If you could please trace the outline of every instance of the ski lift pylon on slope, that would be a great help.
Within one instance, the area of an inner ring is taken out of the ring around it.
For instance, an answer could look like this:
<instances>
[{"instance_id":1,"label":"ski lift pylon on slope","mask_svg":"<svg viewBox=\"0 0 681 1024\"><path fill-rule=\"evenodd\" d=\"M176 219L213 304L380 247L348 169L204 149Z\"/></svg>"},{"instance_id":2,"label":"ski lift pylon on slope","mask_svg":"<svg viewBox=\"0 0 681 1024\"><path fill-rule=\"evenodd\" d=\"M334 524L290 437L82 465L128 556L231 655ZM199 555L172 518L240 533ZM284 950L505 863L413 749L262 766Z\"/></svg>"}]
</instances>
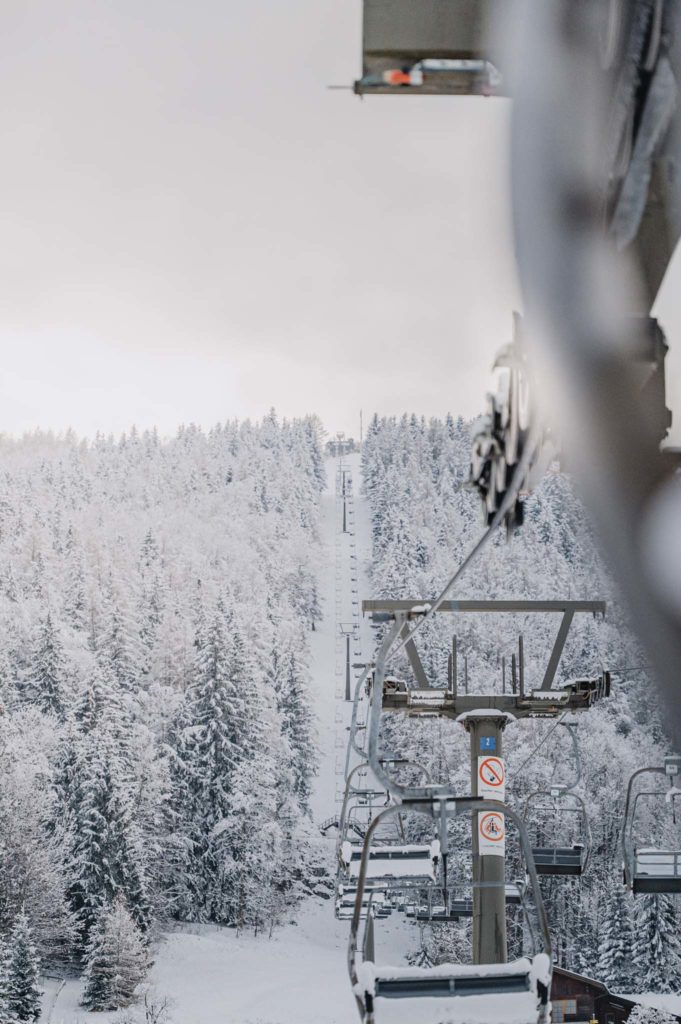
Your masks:
<instances>
[{"instance_id":1,"label":"ski lift pylon on slope","mask_svg":"<svg viewBox=\"0 0 681 1024\"><path fill-rule=\"evenodd\" d=\"M375 1024L383 1000L404 999L415 1000L436 997L449 1000L445 1011L449 1019L457 1014L450 1001L467 996L467 1009L471 999L501 995L518 1002L516 1009L523 1014L523 1019L543 1024L548 1020L548 1013L552 967L550 936L528 835L519 814L502 802L467 797L458 799L454 794L441 792L428 799L414 799L386 808L374 819L365 839L357 884L356 898L348 948L348 969L361 1020L365 1024ZM362 943L359 934L363 912L373 832L387 816L397 813L400 809L428 815L441 826L458 815L494 810L506 815L518 830L530 888L534 897L539 927L538 932L540 951L531 958L525 957L510 963L461 965L443 964L436 967L383 967L377 964L373 952L373 922L368 919ZM418 1016L418 1003L414 1010Z\"/></svg>"},{"instance_id":2,"label":"ski lift pylon on slope","mask_svg":"<svg viewBox=\"0 0 681 1024\"><path fill-rule=\"evenodd\" d=\"M622 836L624 882L633 893L663 893L676 894L681 893L681 849L671 850L648 844L640 845L637 841L636 831L637 815L646 800L663 798L670 807L672 818L675 823L674 800L681 792L676 784L681 774L681 756L670 756L665 758L664 765L640 769L631 775L627 788ZM637 779L650 774L663 774L669 779L670 785L668 789L643 790L634 795L634 786Z\"/></svg>"}]
</instances>

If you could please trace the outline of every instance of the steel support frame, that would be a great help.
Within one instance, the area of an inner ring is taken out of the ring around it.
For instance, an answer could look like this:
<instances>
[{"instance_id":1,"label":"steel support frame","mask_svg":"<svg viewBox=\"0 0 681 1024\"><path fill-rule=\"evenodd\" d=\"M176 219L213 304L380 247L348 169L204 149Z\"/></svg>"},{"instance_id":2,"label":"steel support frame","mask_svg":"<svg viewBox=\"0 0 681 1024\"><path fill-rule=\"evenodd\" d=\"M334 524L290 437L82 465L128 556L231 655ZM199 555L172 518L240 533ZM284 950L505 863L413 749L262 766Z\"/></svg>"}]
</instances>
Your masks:
<instances>
[{"instance_id":1,"label":"steel support frame","mask_svg":"<svg viewBox=\"0 0 681 1024\"><path fill-rule=\"evenodd\" d=\"M562 615L561 622L540 687L542 691L551 690L575 614L582 613L605 616L606 603L602 601L552 600L544 601L522 600L472 600L462 601L448 600L441 603L438 613L527 613L538 614L549 613ZM381 599L362 601L363 615L399 617L402 622L398 637L403 640L407 633L409 621L424 615L432 602L420 600L402 600ZM414 642L411 638L404 646L420 690L431 688L428 678Z\"/></svg>"}]
</instances>

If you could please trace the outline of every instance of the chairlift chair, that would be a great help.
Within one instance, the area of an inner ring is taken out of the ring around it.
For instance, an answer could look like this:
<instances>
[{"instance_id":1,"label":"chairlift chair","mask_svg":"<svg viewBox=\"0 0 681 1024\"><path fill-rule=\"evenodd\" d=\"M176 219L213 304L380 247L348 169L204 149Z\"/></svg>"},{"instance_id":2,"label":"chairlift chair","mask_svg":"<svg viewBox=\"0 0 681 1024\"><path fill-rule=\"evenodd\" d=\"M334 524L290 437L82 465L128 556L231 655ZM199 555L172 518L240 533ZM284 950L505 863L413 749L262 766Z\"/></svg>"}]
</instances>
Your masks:
<instances>
[{"instance_id":1,"label":"chairlift chair","mask_svg":"<svg viewBox=\"0 0 681 1024\"><path fill-rule=\"evenodd\" d=\"M410 885L427 885L435 882L440 849L439 841L435 840L429 844L394 845L372 846L369 852L366 871L367 885L406 882ZM353 879L358 878L363 855L363 847L346 841L341 848L340 857L349 877Z\"/></svg>"},{"instance_id":2,"label":"chairlift chair","mask_svg":"<svg viewBox=\"0 0 681 1024\"><path fill-rule=\"evenodd\" d=\"M419 923L444 923L473 917L473 898L464 891L451 889L431 888L425 892L425 899L421 899L420 903L414 906L413 915ZM505 884L505 894L507 906L514 906L523 905L524 885L520 883Z\"/></svg>"},{"instance_id":3,"label":"chairlift chair","mask_svg":"<svg viewBox=\"0 0 681 1024\"><path fill-rule=\"evenodd\" d=\"M363 940L360 944L360 923L362 919L372 844L372 831L384 818L399 811L399 805L385 808L372 823L365 840L357 882L357 889L348 949L348 969L362 1024L375 1024L388 1000L443 1000L443 1015L450 1019L458 1014L451 1002L457 1005L460 997L481 1000L470 1015L484 1020L490 997L505 996L502 1012L511 1010L515 1015L522 1014L529 1024L546 1024L548 1014L552 966L550 937L528 835L520 816L506 804L474 798L459 798L439 792L430 799L406 800L401 807L443 822L462 814L476 813L493 807L506 815L518 829L530 887L534 896L539 925L540 951L533 958L525 957L510 963L461 965L445 964L434 967L385 967L376 963L373 947L373 924L365 928ZM412 1016L416 1019L425 1005L414 1001Z\"/></svg>"},{"instance_id":4,"label":"chairlift chair","mask_svg":"<svg viewBox=\"0 0 681 1024\"><path fill-rule=\"evenodd\" d=\"M561 786L554 786L547 790L537 790L528 797L525 803L524 820L527 826L531 810L535 816L550 812L562 819L569 817L577 819L577 832L580 838L579 842L565 843L567 832L565 824L554 831L552 843L533 845L532 850L535 867L539 875L580 876L586 872L591 850L591 842L588 818L584 801L579 795Z\"/></svg>"},{"instance_id":5,"label":"chairlift chair","mask_svg":"<svg viewBox=\"0 0 681 1024\"><path fill-rule=\"evenodd\" d=\"M370 913L375 917L381 919L389 917L392 912L392 907L389 902L386 893L379 891L374 890L366 892L363 896L360 915L362 920L366 920ZM351 920L355 910L357 887L351 885L345 887L341 886L336 900L336 918L340 920Z\"/></svg>"},{"instance_id":6,"label":"chairlift chair","mask_svg":"<svg viewBox=\"0 0 681 1024\"><path fill-rule=\"evenodd\" d=\"M561 722L570 737L572 750L574 777L568 782L550 784L548 788L537 790L528 797L525 803L524 818L526 825L532 809L536 817L551 814L562 819L561 825L553 831L552 842L533 845L534 863L539 875L580 876L587 870L591 849L590 829L584 801L574 790L580 783L582 774L580 753L576 725L571 722ZM576 828L568 830L566 819L577 820ZM575 833L578 838L574 841Z\"/></svg>"},{"instance_id":7,"label":"chairlift chair","mask_svg":"<svg viewBox=\"0 0 681 1024\"><path fill-rule=\"evenodd\" d=\"M668 756L661 767L647 767L634 772L628 781L622 835L624 882L633 893L658 893L681 894L681 852L678 848L671 850L648 844L644 845L637 842L636 832L637 812L646 800L664 798L675 820L674 800L681 792L677 785L681 772L681 756ZM633 793L636 780L650 774L661 774L666 776L670 784L668 789L645 790Z\"/></svg>"}]
</instances>

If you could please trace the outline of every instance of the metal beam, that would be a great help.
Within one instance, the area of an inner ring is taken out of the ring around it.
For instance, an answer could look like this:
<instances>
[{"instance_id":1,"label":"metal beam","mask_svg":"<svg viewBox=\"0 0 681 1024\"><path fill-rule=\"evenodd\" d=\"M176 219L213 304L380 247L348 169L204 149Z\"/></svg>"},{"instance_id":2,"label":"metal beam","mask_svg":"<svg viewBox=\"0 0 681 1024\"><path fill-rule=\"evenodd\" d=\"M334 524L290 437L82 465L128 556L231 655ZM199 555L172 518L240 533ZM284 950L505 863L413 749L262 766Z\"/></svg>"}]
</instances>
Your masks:
<instances>
[{"instance_id":1,"label":"metal beam","mask_svg":"<svg viewBox=\"0 0 681 1024\"><path fill-rule=\"evenodd\" d=\"M385 694L382 704L383 711L405 713L412 717L418 716L456 718L462 714L483 710L509 712L517 718L531 717L554 717L567 711L576 712L587 710L600 698L600 680L584 680L590 684L588 690L552 690L553 699L535 696L531 693L522 697L518 694L460 694L455 698L447 690L428 688L424 691L412 690Z\"/></svg>"},{"instance_id":2,"label":"metal beam","mask_svg":"<svg viewBox=\"0 0 681 1024\"><path fill-rule=\"evenodd\" d=\"M588 612L594 614L606 615L606 603L602 601L583 601L561 600L536 601L530 600L464 600L460 601L448 600L440 605L438 612L453 613L459 612L520 613L545 613ZM374 599L362 601L362 613L410 613L414 608L427 610L429 604L433 604L435 599L429 601L421 599L407 600Z\"/></svg>"},{"instance_id":3,"label":"metal beam","mask_svg":"<svg viewBox=\"0 0 681 1024\"><path fill-rule=\"evenodd\" d=\"M426 674L415 644L413 640L408 640L404 647L406 652L419 689L428 689L431 685ZM403 637L409 632L409 625L405 623L399 637Z\"/></svg>"},{"instance_id":4,"label":"metal beam","mask_svg":"<svg viewBox=\"0 0 681 1024\"><path fill-rule=\"evenodd\" d=\"M574 615L574 611L570 609L565 611L558 632L543 679L540 689L545 690L551 689L556 673L558 666L572 622Z\"/></svg>"}]
</instances>

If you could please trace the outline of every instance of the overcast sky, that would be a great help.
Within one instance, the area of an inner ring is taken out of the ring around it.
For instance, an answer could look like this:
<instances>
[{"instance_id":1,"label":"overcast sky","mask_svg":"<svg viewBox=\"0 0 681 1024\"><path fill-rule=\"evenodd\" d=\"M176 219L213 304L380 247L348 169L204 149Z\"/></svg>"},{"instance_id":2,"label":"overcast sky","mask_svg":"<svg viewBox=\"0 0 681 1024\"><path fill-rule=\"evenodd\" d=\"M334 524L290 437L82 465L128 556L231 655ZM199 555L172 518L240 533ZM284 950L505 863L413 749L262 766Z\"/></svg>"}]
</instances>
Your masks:
<instances>
[{"instance_id":1,"label":"overcast sky","mask_svg":"<svg viewBox=\"0 0 681 1024\"><path fill-rule=\"evenodd\" d=\"M317 411L329 429L358 433L359 411L477 414L481 409L495 350L508 339L512 308L519 305L509 226L506 150L509 108L504 100L382 97L361 101L348 92L327 90L327 84L350 84L360 68L360 0L204 0L197 4L175 0L4 0L0 36L4 142L0 176L2 218L0 282L1 402L0 431L72 427L82 434L156 425L167 434L182 422L210 423L233 416L260 416L273 405L285 416ZM673 267L661 304L666 326L681 339L681 317L669 310L681 273ZM669 367L675 383L681 380L681 354ZM674 400L681 420L681 386Z\"/></svg>"}]
</instances>

